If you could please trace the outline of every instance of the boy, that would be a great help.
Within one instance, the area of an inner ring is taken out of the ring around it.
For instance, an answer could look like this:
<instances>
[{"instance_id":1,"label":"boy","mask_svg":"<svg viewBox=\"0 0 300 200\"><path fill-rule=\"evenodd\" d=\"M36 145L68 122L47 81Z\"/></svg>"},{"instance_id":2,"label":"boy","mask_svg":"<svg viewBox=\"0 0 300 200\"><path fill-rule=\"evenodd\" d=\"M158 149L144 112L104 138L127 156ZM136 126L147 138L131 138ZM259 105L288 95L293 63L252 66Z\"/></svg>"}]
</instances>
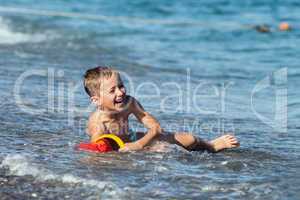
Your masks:
<instances>
[{"instance_id":1,"label":"boy","mask_svg":"<svg viewBox=\"0 0 300 200\"><path fill-rule=\"evenodd\" d=\"M158 121L154 117L144 110L140 103L133 97L126 95L126 91L122 81L118 72L108 67L97 67L86 71L84 78L84 87L90 98L97 108L95 112L90 115L87 126L87 132L91 137L92 143L100 134L115 134L121 138L125 143L125 147L118 150L121 151L133 151L140 150L149 145L155 140L161 141L165 141L172 144L176 144L188 150L206 150L210 152L217 152L227 148L232 148L240 146L237 140L233 135L224 135L209 142L207 142L195 137L189 133L168 133L163 131ZM149 130L145 133L133 133L128 130L128 117L132 114Z\"/></svg>"}]
</instances>

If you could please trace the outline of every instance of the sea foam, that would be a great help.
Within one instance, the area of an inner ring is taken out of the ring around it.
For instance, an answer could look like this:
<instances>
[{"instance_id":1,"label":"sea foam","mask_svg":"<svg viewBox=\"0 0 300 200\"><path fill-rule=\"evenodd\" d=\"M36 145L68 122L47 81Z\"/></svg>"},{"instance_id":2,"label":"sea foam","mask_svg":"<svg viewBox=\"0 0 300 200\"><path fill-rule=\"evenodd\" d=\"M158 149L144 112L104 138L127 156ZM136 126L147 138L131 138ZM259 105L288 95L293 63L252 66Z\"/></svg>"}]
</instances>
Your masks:
<instances>
[{"instance_id":1,"label":"sea foam","mask_svg":"<svg viewBox=\"0 0 300 200\"><path fill-rule=\"evenodd\" d=\"M1 164L0 163L0 168L7 168L10 175L21 176L29 175L33 176L36 180L43 181L59 181L68 184L81 184L81 185L100 189L102 197L112 197L115 199L121 199L125 196L125 192L118 188L114 183L108 182L82 178L71 174L57 174L51 171L31 162L29 157L26 155L14 154L5 156Z\"/></svg>"},{"instance_id":2,"label":"sea foam","mask_svg":"<svg viewBox=\"0 0 300 200\"><path fill-rule=\"evenodd\" d=\"M39 42L46 40L48 38L47 34L31 34L13 31L8 22L4 20L4 19L0 17L0 44L7 44L9 45L21 43L30 42L36 43Z\"/></svg>"}]
</instances>

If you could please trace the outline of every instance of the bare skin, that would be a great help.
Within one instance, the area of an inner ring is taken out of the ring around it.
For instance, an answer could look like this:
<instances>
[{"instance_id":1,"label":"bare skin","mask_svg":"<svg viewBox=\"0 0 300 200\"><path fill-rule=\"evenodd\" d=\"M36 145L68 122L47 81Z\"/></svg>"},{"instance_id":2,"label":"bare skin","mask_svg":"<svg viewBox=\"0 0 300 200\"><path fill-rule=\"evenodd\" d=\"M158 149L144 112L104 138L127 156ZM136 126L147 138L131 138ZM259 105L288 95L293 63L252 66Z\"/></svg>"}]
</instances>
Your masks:
<instances>
[{"instance_id":1,"label":"bare skin","mask_svg":"<svg viewBox=\"0 0 300 200\"><path fill-rule=\"evenodd\" d=\"M126 91L122 81L118 73L114 73L111 77L101 80L100 93L101 94L91 97L91 101L97 106L97 110L90 115L87 126L87 132L91 137L92 143L100 135L109 133L118 135L125 143L125 147L118 151L134 151L142 149L150 145L154 140L165 141L172 144L176 144L183 147L188 150L196 151L201 150L206 150L212 152L217 152L225 149L238 147L239 143L233 135L224 135L209 142L197 138L190 133L167 133L163 131L159 123L152 115L145 111L139 102L133 97L126 95ZM129 136L128 123L128 117L132 114L149 130L145 133L137 133L138 137L136 141L131 141Z\"/></svg>"},{"instance_id":2,"label":"bare skin","mask_svg":"<svg viewBox=\"0 0 300 200\"><path fill-rule=\"evenodd\" d=\"M232 148L239 147L239 143L238 141L233 135L227 134L228 135L224 135L215 139L210 142L215 152L222 151L220 150Z\"/></svg>"}]
</instances>

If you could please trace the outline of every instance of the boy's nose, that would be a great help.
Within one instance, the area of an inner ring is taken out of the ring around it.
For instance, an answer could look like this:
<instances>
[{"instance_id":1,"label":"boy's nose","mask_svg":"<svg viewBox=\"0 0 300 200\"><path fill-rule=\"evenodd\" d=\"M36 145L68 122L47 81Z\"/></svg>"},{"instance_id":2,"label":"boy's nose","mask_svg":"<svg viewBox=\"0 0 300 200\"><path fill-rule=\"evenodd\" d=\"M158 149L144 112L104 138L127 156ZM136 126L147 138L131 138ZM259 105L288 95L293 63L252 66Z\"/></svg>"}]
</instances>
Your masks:
<instances>
[{"instance_id":1,"label":"boy's nose","mask_svg":"<svg viewBox=\"0 0 300 200\"><path fill-rule=\"evenodd\" d=\"M124 95L125 92L121 89L117 88L116 91L118 96L120 96Z\"/></svg>"}]
</instances>

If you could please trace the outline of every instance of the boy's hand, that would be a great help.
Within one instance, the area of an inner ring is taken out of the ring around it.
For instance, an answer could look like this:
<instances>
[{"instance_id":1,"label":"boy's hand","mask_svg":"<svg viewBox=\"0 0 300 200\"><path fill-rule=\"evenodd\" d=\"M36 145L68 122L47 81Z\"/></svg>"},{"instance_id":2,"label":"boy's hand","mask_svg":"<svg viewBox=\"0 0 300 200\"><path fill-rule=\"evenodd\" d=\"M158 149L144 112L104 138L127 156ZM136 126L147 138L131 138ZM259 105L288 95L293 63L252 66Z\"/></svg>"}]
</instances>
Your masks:
<instances>
[{"instance_id":1,"label":"boy's hand","mask_svg":"<svg viewBox=\"0 0 300 200\"><path fill-rule=\"evenodd\" d=\"M143 147L137 142L132 142L128 143L125 143L125 146L124 147L119 149L120 152L135 151L143 149Z\"/></svg>"}]
</instances>

